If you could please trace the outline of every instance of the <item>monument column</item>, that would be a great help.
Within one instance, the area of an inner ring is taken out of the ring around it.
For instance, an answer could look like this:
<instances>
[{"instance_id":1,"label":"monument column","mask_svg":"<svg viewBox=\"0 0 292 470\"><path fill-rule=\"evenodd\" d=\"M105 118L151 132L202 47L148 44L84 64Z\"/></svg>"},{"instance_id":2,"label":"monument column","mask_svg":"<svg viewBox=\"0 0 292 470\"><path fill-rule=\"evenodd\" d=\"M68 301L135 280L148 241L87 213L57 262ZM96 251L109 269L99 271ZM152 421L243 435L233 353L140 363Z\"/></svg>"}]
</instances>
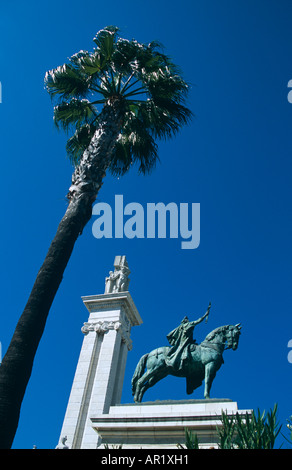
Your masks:
<instances>
[{"instance_id":1,"label":"monument column","mask_svg":"<svg viewBox=\"0 0 292 470\"><path fill-rule=\"evenodd\" d=\"M130 336L131 327L143 323L129 292L120 290L124 287L128 287L129 279L121 279L130 272L125 257L117 256L115 260L115 270L106 280L105 294L81 297L90 314L88 320L81 329L85 336L83 342L67 408L61 433L58 448L88 449L97 447L99 437L92 427L91 417L98 414L107 414L111 406L119 404L121 399L124 375L128 350L132 349L132 342Z\"/></svg>"}]
</instances>

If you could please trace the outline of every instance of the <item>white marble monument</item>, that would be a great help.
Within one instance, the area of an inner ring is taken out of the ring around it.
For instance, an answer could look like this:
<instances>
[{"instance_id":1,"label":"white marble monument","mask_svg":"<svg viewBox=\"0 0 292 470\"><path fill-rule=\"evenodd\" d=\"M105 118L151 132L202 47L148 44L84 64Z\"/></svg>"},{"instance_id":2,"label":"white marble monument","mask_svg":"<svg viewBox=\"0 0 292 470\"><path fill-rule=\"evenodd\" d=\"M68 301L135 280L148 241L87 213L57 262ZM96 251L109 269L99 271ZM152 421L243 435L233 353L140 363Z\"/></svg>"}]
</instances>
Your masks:
<instances>
[{"instance_id":1,"label":"white marble monument","mask_svg":"<svg viewBox=\"0 0 292 470\"><path fill-rule=\"evenodd\" d=\"M139 325L143 322L127 289L129 283L128 274L130 273L125 256L117 256L114 263L115 269L114 276L106 278L106 288L104 294L81 297L89 313L89 317L81 329L84 338L67 408L57 448L82 449L98 448L100 438L93 428L90 418L97 415L107 415L111 406L120 404L125 369L128 350L132 350L132 342L130 336L132 326Z\"/></svg>"}]
</instances>

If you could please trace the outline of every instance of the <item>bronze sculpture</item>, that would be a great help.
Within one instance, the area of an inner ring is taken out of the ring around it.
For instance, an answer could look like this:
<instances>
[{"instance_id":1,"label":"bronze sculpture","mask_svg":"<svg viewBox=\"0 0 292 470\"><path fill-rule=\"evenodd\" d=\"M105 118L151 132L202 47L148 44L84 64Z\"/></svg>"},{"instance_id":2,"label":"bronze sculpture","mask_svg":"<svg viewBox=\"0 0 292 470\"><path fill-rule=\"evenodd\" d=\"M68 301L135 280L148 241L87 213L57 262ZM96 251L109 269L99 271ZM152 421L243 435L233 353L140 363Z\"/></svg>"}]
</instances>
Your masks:
<instances>
[{"instance_id":1,"label":"bronze sculpture","mask_svg":"<svg viewBox=\"0 0 292 470\"><path fill-rule=\"evenodd\" d=\"M241 327L240 324L222 326L215 329L207 335L204 341L198 344L192 338L194 327L209 317L210 303L207 312L198 320L190 322L186 316L179 326L167 335L167 337L171 346L160 347L141 357L135 370L132 380L132 391L135 402L141 402L144 394L146 390L168 375L173 375L179 377L185 377L187 384L187 394L191 394L194 390L200 386L205 378L205 385L204 396L207 400L210 396L210 389L216 373L224 362L222 356L225 349L237 350Z\"/></svg>"}]
</instances>

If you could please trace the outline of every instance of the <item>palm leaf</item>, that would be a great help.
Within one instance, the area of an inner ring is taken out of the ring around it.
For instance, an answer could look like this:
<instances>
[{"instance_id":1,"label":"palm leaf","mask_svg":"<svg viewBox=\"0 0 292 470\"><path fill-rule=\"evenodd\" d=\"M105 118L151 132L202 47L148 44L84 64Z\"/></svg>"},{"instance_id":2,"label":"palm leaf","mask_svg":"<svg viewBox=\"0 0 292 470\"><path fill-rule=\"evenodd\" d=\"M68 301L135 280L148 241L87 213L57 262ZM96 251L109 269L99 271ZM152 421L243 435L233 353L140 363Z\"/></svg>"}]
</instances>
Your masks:
<instances>
[{"instance_id":1,"label":"palm leaf","mask_svg":"<svg viewBox=\"0 0 292 470\"><path fill-rule=\"evenodd\" d=\"M151 172L159 159L158 154L158 147L151 135L145 127L143 122L133 117L133 113L128 113L126 122L116 144L110 168L111 173L115 175L122 175L126 173L132 164L137 164L139 172L145 174Z\"/></svg>"},{"instance_id":2,"label":"palm leaf","mask_svg":"<svg viewBox=\"0 0 292 470\"><path fill-rule=\"evenodd\" d=\"M80 100L74 98L68 102L64 102L54 108L54 122L58 128L61 127L65 130L69 130L72 126L76 128L80 127L84 124L88 124L92 122L96 118L98 114L95 106L86 99Z\"/></svg>"},{"instance_id":3,"label":"palm leaf","mask_svg":"<svg viewBox=\"0 0 292 470\"><path fill-rule=\"evenodd\" d=\"M148 140L136 139L134 143L126 137L124 137L119 139L116 143L109 167L110 172L115 176L121 176L125 174L134 163L138 166L138 172L144 174L150 173L159 159L157 151L157 146L152 138Z\"/></svg>"},{"instance_id":4,"label":"palm leaf","mask_svg":"<svg viewBox=\"0 0 292 470\"><path fill-rule=\"evenodd\" d=\"M119 38L116 44L116 47L112 57L113 62L116 68L120 70L124 73L133 73L133 63L136 59L137 53L137 45L135 42L124 39Z\"/></svg>"},{"instance_id":5,"label":"palm leaf","mask_svg":"<svg viewBox=\"0 0 292 470\"><path fill-rule=\"evenodd\" d=\"M144 123L145 127L147 127L155 138L170 138L176 134L183 124L187 124L193 114L186 107L178 103L176 103L170 100L161 100L148 100L147 102L139 104L139 117Z\"/></svg>"},{"instance_id":6,"label":"palm leaf","mask_svg":"<svg viewBox=\"0 0 292 470\"><path fill-rule=\"evenodd\" d=\"M74 97L77 98L84 98L88 95L90 86L90 82L87 77L83 74L71 64L65 64L57 68L46 73L45 80L45 85L48 92L50 93L51 97L59 96L63 100L69 99Z\"/></svg>"},{"instance_id":7,"label":"palm leaf","mask_svg":"<svg viewBox=\"0 0 292 470\"><path fill-rule=\"evenodd\" d=\"M118 28L114 26L108 26L97 33L93 40L97 46L98 50L98 51L106 60L110 59L112 55L114 50L114 46L119 28Z\"/></svg>"},{"instance_id":8,"label":"palm leaf","mask_svg":"<svg viewBox=\"0 0 292 470\"><path fill-rule=\"evenodd\" d=\"M98 73L102 70L104 69L105 62L102 57L98 52L95 52L91 54L87 54L86 56L80 58L79 63L79 65L86 74L91 75Z\"/></svg>"},{"instance_id":9,"label":"palm leaf","mask_svg":"<svg viewBox=\"0 0 292 470\"><path fill-rule=\"evenodd\" d=\"M73 165L77 166L84 152L88 147L96 129L95 125L85 124L76 130L72 137L69 138L66 145L66 149L68 157Z\"/></svg>"}]
</instances>

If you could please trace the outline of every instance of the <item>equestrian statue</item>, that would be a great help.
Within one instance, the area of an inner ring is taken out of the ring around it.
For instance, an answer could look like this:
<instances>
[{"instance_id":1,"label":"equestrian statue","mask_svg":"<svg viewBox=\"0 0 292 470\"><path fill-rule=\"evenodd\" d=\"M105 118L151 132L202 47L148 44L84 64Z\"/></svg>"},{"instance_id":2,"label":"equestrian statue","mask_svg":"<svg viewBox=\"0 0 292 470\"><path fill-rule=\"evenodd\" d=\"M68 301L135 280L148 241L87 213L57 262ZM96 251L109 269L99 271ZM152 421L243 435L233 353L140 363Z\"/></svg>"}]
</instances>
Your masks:
<instances>
[{"instance_id":1,"label":"equestrian statue","mask_svg":"<svg viewBox=\"0 0 292 470\"><path fill-rule=\"evenodd\" d=\"M225 349L237 350L241 327L240 324L222 326L215 329L208 334L203 342L199 344L193 339L193 332L195 327L205 319L207 323L211 306L210 302L206 312L200 319L193 321L189 321L188 317L184 317L179 326L169 333L167 337L170 346L160 347L142 356L136 367L132 380L132 391L135 402L141 402L144 394L146 390L168 375L186 378L187 394L190 394L202 384L203 380L205 380L204 398L209 399L211 386L217 372L223 363L223 353Z\"/></svg>"}]
</instances>

